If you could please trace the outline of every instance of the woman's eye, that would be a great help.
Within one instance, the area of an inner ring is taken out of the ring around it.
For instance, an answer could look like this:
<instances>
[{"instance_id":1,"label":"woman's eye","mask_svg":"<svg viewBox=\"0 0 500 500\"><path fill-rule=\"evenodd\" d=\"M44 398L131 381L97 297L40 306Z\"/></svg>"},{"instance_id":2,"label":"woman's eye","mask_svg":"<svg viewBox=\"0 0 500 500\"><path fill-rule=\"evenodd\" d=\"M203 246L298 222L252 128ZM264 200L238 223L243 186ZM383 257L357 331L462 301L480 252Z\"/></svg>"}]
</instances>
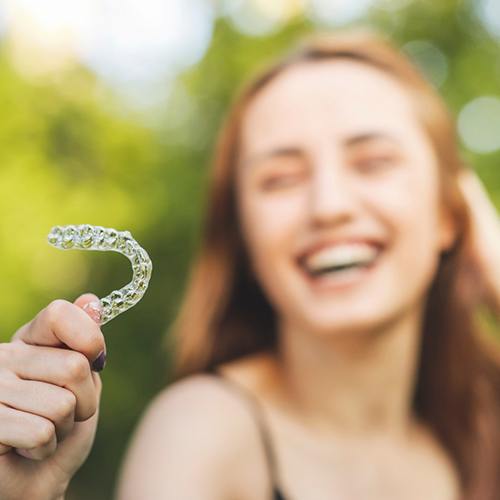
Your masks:
<instances>
[{"instance_id":1,"label":"woman's eye","mask_svg":"<svg viewBox=\"0 0 500 500\"><path fill-rule=\"evenodd\" d=\"M389 156L384 156L382 157L378 157L368 158L355 162L357 167L364 171L377 171L391 166L395 164L396 158Z\"/></svg>"},{"instance_id":2,"label":"woman's eye","mask_svg":"<svg viewBox=\"0 0 500 500\"><path fill-rule=\"evenodd\" d=\"M298 183L301 179L301 174L290 174L288 175L283 175L271 177L263 180L259 185L264 189L275 189L293 186Z\"/></svg>"}]
</instances>

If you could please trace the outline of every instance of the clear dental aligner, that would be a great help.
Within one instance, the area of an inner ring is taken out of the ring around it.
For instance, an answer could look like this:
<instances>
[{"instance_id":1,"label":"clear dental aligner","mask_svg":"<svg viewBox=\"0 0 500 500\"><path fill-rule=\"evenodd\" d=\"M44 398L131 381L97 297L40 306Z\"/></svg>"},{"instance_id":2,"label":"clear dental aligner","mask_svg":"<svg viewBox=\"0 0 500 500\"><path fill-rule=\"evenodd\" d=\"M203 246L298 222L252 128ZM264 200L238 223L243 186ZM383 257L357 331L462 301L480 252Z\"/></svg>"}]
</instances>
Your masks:
<instances>
[{"instance_id":1,"label":"clear dental aligner","mask_svg":"<svg viewBox=\"0 0 500 500\"><path fill-rule=\"evenodd\" d=\"M122 288L114 291L100 300L102 308L100 325L103 325L133 306L141 299L147 289L151 275L152 263L146 251L138 244L129 231L119 231L109 228L84 224L79 225L53 226L48 236L48 242L55 247L64 250L70 249L108 251L114 251L124 255L132 262L133 276L132 281Z\"/></svg>"}]
</instances>

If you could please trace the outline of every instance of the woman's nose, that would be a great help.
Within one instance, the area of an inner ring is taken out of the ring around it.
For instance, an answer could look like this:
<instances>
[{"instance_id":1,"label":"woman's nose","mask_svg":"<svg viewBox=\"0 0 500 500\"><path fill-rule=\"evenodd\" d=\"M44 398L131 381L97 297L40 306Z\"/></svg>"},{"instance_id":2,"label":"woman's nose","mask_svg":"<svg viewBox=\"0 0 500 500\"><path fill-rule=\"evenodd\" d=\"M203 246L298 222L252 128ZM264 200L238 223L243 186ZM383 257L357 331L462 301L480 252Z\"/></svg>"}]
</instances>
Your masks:
<instances>
[{"instance_id":1,"label":"woman's nose","mask_svg":"<svg viewBox=\"0 0 500 500\"><path fill-rule=\"evenodd\" d=\"M326 223L329 224L350 219L354 215L356 202L352 181L343 169L337 165L326 164L317 168L314 175L310 195L310 215L312 222L322 225Z\"/></svg>"}]
</instances>

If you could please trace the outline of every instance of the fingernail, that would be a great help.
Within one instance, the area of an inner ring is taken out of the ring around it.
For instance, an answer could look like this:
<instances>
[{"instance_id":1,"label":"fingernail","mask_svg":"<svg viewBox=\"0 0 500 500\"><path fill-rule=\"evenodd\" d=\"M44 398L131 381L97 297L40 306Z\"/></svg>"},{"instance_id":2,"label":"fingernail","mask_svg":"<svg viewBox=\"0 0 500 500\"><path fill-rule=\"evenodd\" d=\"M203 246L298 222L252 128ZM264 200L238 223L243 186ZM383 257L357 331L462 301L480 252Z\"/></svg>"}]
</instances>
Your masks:
<instances>
[{"instance_id":1,"label":"fingernail","mask_svg":"<svg viewBox=\"0 0 500 500\"><path fill-rule=\"evenodd\" d=\"M99 325L101 321L102 307L101 303L98 301L92 301L85 304L82 309L87 312L88 315Z\"/></svg>"},{"instance_id":2,"label":"fingernail","mask_svg":"<svg viewBox=\"0 0 500 500\"><path fill-rule=\"evenodd\" d=\"M91 367L93 371L97 372L102 371L105 365L106 361L106 353L103 349L103 351L101 351L97 357L92 363Z\"/></svg>"}]
</instances>

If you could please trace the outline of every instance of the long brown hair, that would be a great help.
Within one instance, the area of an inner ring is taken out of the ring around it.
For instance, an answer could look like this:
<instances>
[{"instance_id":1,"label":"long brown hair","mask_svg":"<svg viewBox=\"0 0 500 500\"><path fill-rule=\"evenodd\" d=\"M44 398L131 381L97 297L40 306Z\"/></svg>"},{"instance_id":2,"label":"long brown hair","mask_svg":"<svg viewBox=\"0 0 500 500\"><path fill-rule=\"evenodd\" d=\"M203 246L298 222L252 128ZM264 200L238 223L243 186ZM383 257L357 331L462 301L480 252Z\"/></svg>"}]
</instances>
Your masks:
<instances>
[{"instance_id":1,"label":"long brown hair","mask_svg":"<svg viewBox=\"0 0 500 500\"><path fill-rule=\"evenodd\" d=\"M392 75L407 89L414 100L418 117L437 155L442 199L457 223L458 236L452 248L442 254L427 299L417 382L413 399L413 410L435 433L454 461L461 478L464 500L495 500L500 494L500 362L495 350L479 327L477 316L478 305L494 303L482 283L485 279L472 264L467 250L471 232L469 214L457 183L457 174L466 166L460 156L453 119L441 97L406 56L380 34L365 30L348 30L343 32L309 35L293 51L260 73L237 94L223 124L216 147L200 246L192 266L185 297L166 343L175 340L177 353L174 378L209 370L219 363L275 346L275 314L251 270L240 231L235 196L235 166L238 161L242 117L249 102L265 85L291 65L306 62L345 58L371 65Z\"/></svg>"}]
</instances>

